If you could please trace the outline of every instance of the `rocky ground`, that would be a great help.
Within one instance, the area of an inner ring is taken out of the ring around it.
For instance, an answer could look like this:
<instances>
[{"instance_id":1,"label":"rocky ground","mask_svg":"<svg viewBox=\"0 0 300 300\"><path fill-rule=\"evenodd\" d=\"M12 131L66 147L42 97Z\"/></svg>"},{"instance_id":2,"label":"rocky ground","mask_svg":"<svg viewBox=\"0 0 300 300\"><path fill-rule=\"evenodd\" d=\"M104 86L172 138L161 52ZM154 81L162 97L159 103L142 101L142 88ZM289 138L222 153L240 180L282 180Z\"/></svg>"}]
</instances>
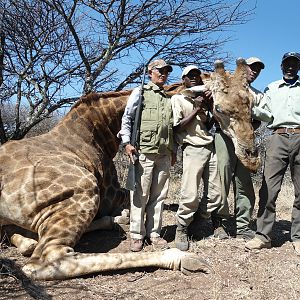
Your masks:
<instances>
[{"instance_id":1,"label":"rocky ground","mask_svg":"<svg viewBox=\"0 0 300 300\"><path fill-rule=\"evenodd\" d=\"M191 246L190 251L196 253L206 260L211 267L211 273L207 274L199 273L187 276L178 271L164 270L160 269L132 270L99 274L69 280L48 282L33 282L26 278L22 279L17 271L11 272L6 270L16 270L14 265L7 266L8 261L3 261L0 278L0 300L17 299L61 299L65 300L86 299L103 299L107 300L136 299L158 300L165 299L231 299L299 299L300 293L300 258L296 256L289 240L290 226L290 210L292 199L292 193L283 191L278 209L279 211L274 231L273 249L265 249L259 252L245 252L243 240L232 238L222 241L215 238L207 238L211 230L210 224L199 220L192 225ZM120 230L111 232L95 232L84 235L76 249L82 252L123 252L128 251L129 243L126 232ZM163 232L171 247L174 247L175 221L174 215L177 208L176 204L170 202L165 206ZM10 263L14 262L21 267L27 259L20 256L15 249L2 242L0 254L2 258L10 259ZM153 251L152 246L147 246L144 251Z\"/></svg>"}]
</instances>

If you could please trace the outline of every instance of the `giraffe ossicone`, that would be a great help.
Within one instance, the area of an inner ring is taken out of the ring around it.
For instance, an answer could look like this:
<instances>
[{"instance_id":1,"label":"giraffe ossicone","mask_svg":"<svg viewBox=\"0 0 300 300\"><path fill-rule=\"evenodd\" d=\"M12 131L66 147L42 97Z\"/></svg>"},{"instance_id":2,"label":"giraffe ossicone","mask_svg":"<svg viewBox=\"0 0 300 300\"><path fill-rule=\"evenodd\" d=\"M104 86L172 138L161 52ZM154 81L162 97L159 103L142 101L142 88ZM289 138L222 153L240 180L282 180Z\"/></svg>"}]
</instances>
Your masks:
<instances>
[{"instance_id":1,"label":"giraffe ossicone","mask_svg":"<svg viewBox=\"0 0 300 300\"><path fill-rule=\"evenodd\" d=\"M75 104L67 115L48 133L38 136L17 141L10 141L0 147L0 223L13 224L32 234L25 237L17 232L11 231L11 240L25 256L32 254L22 270L33 279L44 280L66 279L96 272L151 266L179 270L185 273L201 271L209 272L210 268L206 262L196 254L173 249L158 252L126 253L93 253L89 254L75 253L73 248L84 232L98 228L100 224L113 228L113 220L117 221L127 216L118 217L123 209L128 206L128 192L121 188L117 179L117 174L113 161L119 147L117 134L121 126L121 120L130 91L91 94L83 97ZM221 74L211 75L213 93L224 115L230 111L226 105L222 107ZM239 97L249 104L248 94L241 80L231 80L228 84L236 84L235 89L240 89ZM169 88L170 93L178 91L178 85L174 85ZM236 131L229 129L234 135Z\"/></svg>"}]
</instances>

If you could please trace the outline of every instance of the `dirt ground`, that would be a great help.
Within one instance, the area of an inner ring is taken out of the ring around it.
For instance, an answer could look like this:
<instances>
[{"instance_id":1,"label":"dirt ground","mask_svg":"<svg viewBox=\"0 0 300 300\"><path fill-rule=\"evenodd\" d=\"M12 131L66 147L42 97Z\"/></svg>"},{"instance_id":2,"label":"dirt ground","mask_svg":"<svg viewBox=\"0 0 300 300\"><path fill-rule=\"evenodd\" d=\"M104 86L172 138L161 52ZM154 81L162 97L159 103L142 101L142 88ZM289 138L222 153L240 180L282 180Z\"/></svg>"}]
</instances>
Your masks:
<instances>
[{"instance_id":1,"label":"dirt ground","mask_svg":"<svg viewBox=\"0 0 300 300\"><path fill-rule=\"evenodd\" d=\"M208 262L212 270L210 274L198 273L187 276L178 271L158 269L134 270L100 274L94 274L83 278L79 278L62 281L40 282L33 282L26 278L18 279L18 272L11 274L2 266L0 277L0 300L17 299L51 299L55 300L96 299L115 300L128 299L132 300L145 299L149 300L174 299L261 299L299 299L300 295L300 257L295 255L290 240L290 209L292 205L293 197L292 192L283 191L279 202L277 220L274 230L273 248L261 250L260 252L245 252L243 240L232 238L223 241L207 237L211 232L211 224L197 219L191 227L191 247L190 251L198 254ZM99 231L84 235L75 250L83 252L124 252L129 250L129 240L126 232L120 230L111 232ZM163 235L169 241L170 247L174 247L175 223L174 217L177 205L170 201L165 205ZM26 261L14 248L2 242L0 253L1 258L9 259L18 266L22 266ZM145 251L153 251L152 246L146 246Z\"/></svg>"}]
</instances>

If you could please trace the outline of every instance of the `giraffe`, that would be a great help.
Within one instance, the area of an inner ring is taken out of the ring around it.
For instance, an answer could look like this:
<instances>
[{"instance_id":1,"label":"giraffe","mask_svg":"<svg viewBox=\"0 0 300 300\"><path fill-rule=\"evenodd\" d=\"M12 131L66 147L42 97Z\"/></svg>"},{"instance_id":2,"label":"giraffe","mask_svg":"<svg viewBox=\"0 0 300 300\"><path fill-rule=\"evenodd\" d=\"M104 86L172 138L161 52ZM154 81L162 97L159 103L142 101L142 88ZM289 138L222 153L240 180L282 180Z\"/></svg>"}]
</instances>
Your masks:
<instances>
[{"instance_id":1,"label":"giraffe","mask_svg":"<svg viewBox=\"0 0 300 300\"><path fill-rule=\"evenodd\" d=\"M113 253L89 254L75 253L73 248L83 233L87 231L95 216L103 217L112 215L116 208L121 209L126 198L122 192L115 193L111 184L111 175L116 173L111 161L118 149L118 141L116 136L121 126L121 119L130 91L114 93L91 94L81 98L55 128L43 135L18 141L11 141L3 145L0 150L0 220L8 224L14 224L37 235L37 241L30 235L26 237L18 233L11 236L12 243L19 247L23 254L32 255L22 270L33 279L42 280L65 279L95 272L136 267L154 266L173 269L178 269L184 272L201 270L207 267L206 263L198 256L190 253L186 254L174 249L170 249L164 252L146 253L131 253L117 254ZM114 186L118 185L116 180Z\"/></svg>"},{"instance_id":2,"label":"giraffe","mask_svg":"<svg viewBox=\"0 0 300 300\"><path fill-rule=\"evenodd\" d=\"M210 268L206 261L194 253L183 252L175 248L156 252L122 253L75 253L73 248L84 232L95 228L92 221L98 216L107 226L119 220L117 215L126 205L126 193L120 189L116 177L116 173L112 160L118 150L119 141L116 136L121 126L121 119L130 91L89 94L81 98L64 118L48 133L35 137L6 143L0 147L0 223L13 224L22 229L19 233L12 233L11 242L18 247L24 255L32 255L22 269L31 278L41 280L65 279L103 271L152 266L181 271L186 274L200 271L209 272ZM217 89L224 89L221 81L222 73L217 70L221 74L211 78L216 81L212 89L214 96L222 98L222 93ZM242 89L242 82L238 81L235 87ZM246 90L241 96L248 99L249 95ZM22 230L33 233L24 237ZM179 85L170 86L170 91Z\"/></svg>"},{"instance_id":3,"label":"giraffe","mask_svg":"<svg viewBox=\"0 0 300 300\"><path fill-rule=\"evenodd\" d=\"M251 111L253 100L253 96L249 89L249 85L247 81L247 76L248 68L246 62L242 57L236 60L236 71L232 74L225 71L223 62L218 59L215 63L215 72L201 74L205 87L212 91L214 101L213 110L213 114L215 118L219 123L221 128L226 135L232 139L235 149L235 153L244 166L252 172L256 172L260 164L260 160L258 156L258 152L255 143L254 131L251 122ZM194 96L201 91L197 90L197 87L182 91L186 95Z\"/></svg>"}]
</instances>

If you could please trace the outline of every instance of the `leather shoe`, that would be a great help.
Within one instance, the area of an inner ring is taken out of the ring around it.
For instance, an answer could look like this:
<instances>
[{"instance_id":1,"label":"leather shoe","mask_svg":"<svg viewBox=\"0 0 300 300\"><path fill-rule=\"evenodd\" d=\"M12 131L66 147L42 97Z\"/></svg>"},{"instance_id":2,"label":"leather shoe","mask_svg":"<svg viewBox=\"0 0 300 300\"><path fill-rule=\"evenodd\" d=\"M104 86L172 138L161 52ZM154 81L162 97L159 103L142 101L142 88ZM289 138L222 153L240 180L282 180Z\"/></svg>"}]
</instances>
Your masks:
<instances>
[{"instance_id":1,"label":"leather shoe","mask_svg":"<svg viewBox=\"0 0 300 300\"><path fill-rule=\"evenodd\" d=\"M130 250L133 252L138 252L142 250L143 248L143 240L141 239L131 239L130 244Z\"/></svg>"},{"instance_id":2,"label":"leather shoe","mask_svg":"<svg viewBox=\"0 0 300 300\"><path fill-rule=\"evenodd\" d=\"M255 237L249 241L245 244L245 249L248 250L259 250L265 248L269 249L270 247L271 249L271 243L270 241L266 242L261 240L260 238L256 237Z\"/></svg>"}]
</instances>

